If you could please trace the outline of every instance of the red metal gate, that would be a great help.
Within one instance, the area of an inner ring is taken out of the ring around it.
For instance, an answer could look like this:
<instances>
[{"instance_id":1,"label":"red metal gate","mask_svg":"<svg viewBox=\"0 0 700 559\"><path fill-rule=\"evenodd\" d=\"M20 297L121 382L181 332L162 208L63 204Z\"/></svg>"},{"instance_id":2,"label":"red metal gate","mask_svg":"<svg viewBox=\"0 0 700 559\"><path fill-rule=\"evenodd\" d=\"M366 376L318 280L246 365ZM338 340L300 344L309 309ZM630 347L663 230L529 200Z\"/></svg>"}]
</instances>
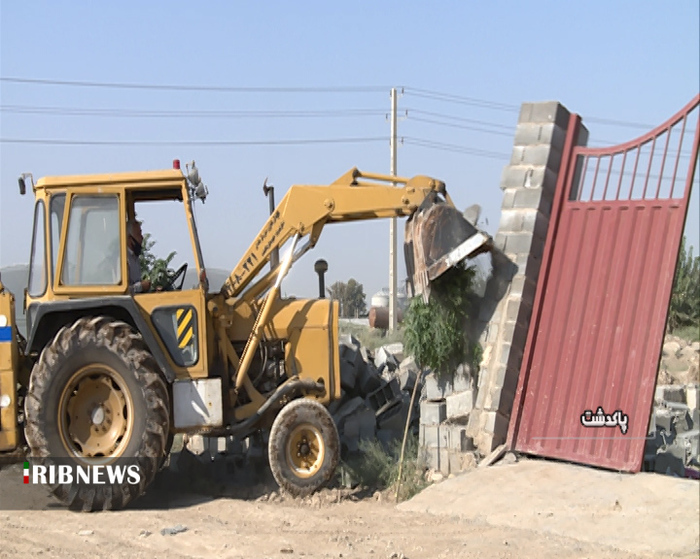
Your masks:
<instances>
[{"instance_id":1,"label":"red metal gate","mask_svg":"<svg viewBox=\"0 0 700 559\"><path fill-rule=\"evenodd\" d=\"M640 471L642 462L674 273L698 156L700 94L664 124L639 139L610 148L594 149L574 146L580 124L578 115L571 116L525 351L509 429L509 446L523 452L625 471Z\"/></svg>"}]
</instances>

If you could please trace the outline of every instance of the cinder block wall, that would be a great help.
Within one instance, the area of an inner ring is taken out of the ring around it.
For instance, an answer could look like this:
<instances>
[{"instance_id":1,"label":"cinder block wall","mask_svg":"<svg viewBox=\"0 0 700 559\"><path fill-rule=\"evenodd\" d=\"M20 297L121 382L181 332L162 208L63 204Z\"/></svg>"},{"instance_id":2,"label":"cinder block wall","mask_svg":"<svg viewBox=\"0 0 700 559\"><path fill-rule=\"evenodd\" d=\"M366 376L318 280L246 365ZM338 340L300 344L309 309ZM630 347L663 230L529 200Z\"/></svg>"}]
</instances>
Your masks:
<instances>
[{"instance_id":1,"label":"cinder block wall","mask_svg":"<svg viewBox=\"0 0 700 559\"><path fill-rule=\"evenodd\" d=\"M495 239L495 250L492 256L493 273L480 306L479 323L483 331L480 341L484 351L478 378L476 403L470 414L467 432L481 454L487 454L496 447L505 442L528 330L539 272L570 113L564 106L556 102L523 103L519 116L510 164L503 171L500 187L503 192L501 220ZM587 142L588 132L582 126L578 141L580 146Z\"/></svg>"}]
</instances>

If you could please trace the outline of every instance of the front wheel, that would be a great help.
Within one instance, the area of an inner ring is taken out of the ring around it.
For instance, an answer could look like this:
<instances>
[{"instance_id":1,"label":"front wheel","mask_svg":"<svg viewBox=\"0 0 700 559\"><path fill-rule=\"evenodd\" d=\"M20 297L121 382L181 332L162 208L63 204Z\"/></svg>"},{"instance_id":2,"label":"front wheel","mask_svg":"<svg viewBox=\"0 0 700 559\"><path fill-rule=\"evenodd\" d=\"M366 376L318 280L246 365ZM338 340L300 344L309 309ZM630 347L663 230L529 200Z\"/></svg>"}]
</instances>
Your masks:
<instances>
[{"instance_id":1,"label":"front wheel","mask_svg":"<svg viewBox=\"0 0 700 559\"><path fill-rule=\"evenodd\" d=\"M29 390L25 401L26 437L33 458L50 467L65 466L76 471L76 478L67 483L50 483L52 493L72 508L88 511L120 508L143 493L153 479L167 452L170 413L168 391L154 359L140 336L128 324L103 317L78 319L72 326L62 328L42 353L31 374ZM116 481L99 485L79 484L77 480L77 468L96 466L125 468L132 465L138 466L138 476L116 477Z\"/></svg>"},{"instance_id":2,"label":"front wheel","mask_svg":"<svg viewBox=\"0 0 700 559\"><path fill-rule=\"evenodd\" d=\"M339 461L340 451L339 435L333 419L327 409L317 401L306 398L302 398L293 401L282 408L274 421L271 429L268 447L269 461L272 473L279 486L294 497L303 497L309 495L327 483L333 475Z\"/></svg>"}]
</instances>

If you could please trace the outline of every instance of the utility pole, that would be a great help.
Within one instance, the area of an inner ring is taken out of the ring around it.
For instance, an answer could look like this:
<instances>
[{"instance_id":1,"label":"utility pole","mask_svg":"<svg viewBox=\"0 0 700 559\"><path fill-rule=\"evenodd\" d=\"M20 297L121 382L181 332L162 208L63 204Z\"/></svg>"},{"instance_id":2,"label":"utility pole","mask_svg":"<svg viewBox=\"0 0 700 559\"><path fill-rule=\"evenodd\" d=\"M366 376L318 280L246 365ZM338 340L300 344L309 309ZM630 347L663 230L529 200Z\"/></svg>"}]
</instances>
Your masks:
<instances>
[{"instance_id":1,"label":"utility pole","mask_svg":"<svg viewBox=\"0 0 700 559\"><path fill-rule=\"evenodd\" d=\"M392 216L390 226L390 259L389 282L389 331L395 331L397 324L397 253L396 255L397 245L396 237L397 229L397 218ZM390 175L397 176L397 93L396 88L391 88L391 129L390 148L391 152L390 169Z\"/></svg>"}]
</instances>

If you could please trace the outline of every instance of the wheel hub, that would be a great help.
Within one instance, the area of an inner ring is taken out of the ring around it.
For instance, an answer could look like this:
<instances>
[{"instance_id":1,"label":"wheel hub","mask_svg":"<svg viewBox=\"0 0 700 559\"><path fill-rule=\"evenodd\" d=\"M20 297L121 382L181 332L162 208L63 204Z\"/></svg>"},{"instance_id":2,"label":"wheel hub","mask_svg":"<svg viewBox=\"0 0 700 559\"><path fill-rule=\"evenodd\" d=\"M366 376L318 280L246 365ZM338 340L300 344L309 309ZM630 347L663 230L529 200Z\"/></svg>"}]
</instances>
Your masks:
<instances>
[{"instance_id":1,"label":"wheel hub","mask_svg":"<svg viewBox=\"0 0 700 559\"><path fill-rule=\"evenodd\" d=\"M297 476L304 478L311 477L317 473L323 464L325 453L325 448L321 432L314 425L308 424L303 424L297 426L290 432L287 445L287 463Z\"/></svg>"},{"instance_id":2,"label":"wheel hub","mask_svg":"<svg viewBox=\"0 0 700 559\"><path fill-rule=\"evenodd\" d=\"M297 456L301 457L305 457L309 455L311 451L310 445L309 444L305 437L302 442L297 445L298 450L297 455Z\"/></svg>"},{"instance_id":3,"label":"wheel hub","mask_svg":"<svg viewBox=\"0 0 700 559\"><path fill-rule=\"evenodd\" d=\"M94 426L98 426L102 424L105 420L106 413L102 406L98 406L93 409L91 416L92 422Z\"/></svg>"},{"instance_id":4,"label":"wheel hub","mask_svg":"<svg viewBox=\"0 0 700 559\"><path fill-rule=\"evenodd\" d=\"M118 456L126 445L133 425L132 407L128 392L123 387L123 381L111 368L101 365L82 368L72 378L64 390L59 408L60 435L66 448L71 454L88 458Z\"/></svg>"}]
</instances>

